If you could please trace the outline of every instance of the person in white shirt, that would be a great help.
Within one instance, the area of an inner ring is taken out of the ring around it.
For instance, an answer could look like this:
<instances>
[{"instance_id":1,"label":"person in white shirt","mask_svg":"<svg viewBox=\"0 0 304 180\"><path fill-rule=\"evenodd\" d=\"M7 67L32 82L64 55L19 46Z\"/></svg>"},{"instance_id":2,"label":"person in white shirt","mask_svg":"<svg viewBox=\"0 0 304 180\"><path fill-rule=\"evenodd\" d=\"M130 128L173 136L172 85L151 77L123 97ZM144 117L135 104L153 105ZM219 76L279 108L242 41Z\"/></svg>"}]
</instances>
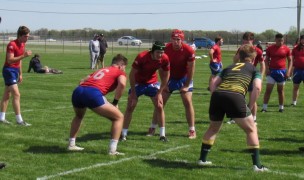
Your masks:
<instances>
[{"instance_id":1,"label":"person in white shirt","mask_svg":"<svg viewBox=\"0 0 304 180\"><path fill-rule=\"evenodd\" d=\"M93 39L92 40L91 39L89 43L90 59L90 67L92 70L95 69L98 57L99 57L100 51L100 44L98 40L99 36L100 35L95 34Z\"/></svg>"},{"instance_id":2,"label":"person in white shirt","mask_svg":"<svg viewBox=\"0 0 304 180\"><path fill-rule=\"evenodd\" d=\"M195 52L197 48L195 44L195 40L193 38L191 42L189 45Z\"/></svg>"}]
</instances>

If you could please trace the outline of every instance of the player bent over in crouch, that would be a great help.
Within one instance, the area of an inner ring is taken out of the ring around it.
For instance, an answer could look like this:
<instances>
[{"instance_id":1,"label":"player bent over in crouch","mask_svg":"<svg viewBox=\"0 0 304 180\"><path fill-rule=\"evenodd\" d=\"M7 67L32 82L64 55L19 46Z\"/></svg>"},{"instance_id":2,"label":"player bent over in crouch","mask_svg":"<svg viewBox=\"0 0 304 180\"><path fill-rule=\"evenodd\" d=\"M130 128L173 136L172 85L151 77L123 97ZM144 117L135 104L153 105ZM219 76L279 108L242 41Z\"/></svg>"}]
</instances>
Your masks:
<instances>
[{"instance_id":1,"label":"player bent over in crouch","mask_svg":"<svg viewBox=\"0 0 304 180\"><path fill-rule=\"evenodd\" d=\"M168 141L165 135L165 115L163 105L162 91L166 88L169 79L170 71L170 64L168 56L164 53L165 49L165 44L159 41L155 41L152 47L152 51L144 51L138 54L132 65L132 68L129 75L130 83L130 87L127 106L124 116L124 122L121 140L126 140L128 130L132 117L132 115L136 107L139 96L144 95L149 96L153 103L154 107L155 115L159 123L160 131L160 140L164 142ZM161 80L161 86L159 82L158 83L157 71L159 72L159 76Z\"/></svg>"},{"instance_id":2,"label":"player bent over in crouch","mask_svg":"<svg viewBox=\"0 0 304 180\"><path fill-rule=\"evenodd\" d=\"M208 129L205 133L203 137L200 156L198 164L203 166L212 164L212 162L205 160L207 159L207 155L214 143L217 133L219 132L223 122L224 115L226 114L228 118L233 118L235 121L246 133L247 145L252 157L253 167L253 171L268 171L268 169L261 165L259 158L259 142L257 130L257 126L255 125L251 111L260 93L262 84L261 75L259 71L253 66L253 62L256 55L256 51L252 45L246 44L241 47L239 52L240 62L233 64L226 68L211 82L210 91L212 94L210 102L209 112L210 124ZM245 98L250 83L253 83L253 89L250 98L248 108Z\"/></svg>"},{"instance_id":3,"label":"player bent over in crouch","mask_svg":"<svg viewBox=\"0 0 304 180\"><path fill-rule=\"evenodd\" d=\"M166 89L162 92L163 102L164 107L174 91L179 91L185 110L186 117L188 125L188 139L196 139L195 122L195 116L194 107L192 102L193 88L193 79L195 68L195 55L194 51L190 46L183 42L185 36L183 31L178 29L174 29L171 34L171 42L166 44L165 50L165 54L167 54L169 58L170 62L170 77ZM147 135L154 135L155 131L155 126L158 122L156 118L156 112L154 111L152 122Z\"/></svg>"},{"instance_id":4,"label":"player bent over in crouch","mask_svg":"<svg viewBox=\"0 0 304 180\"><path fill-rule=\"evenodd\" d=\"M119 54L112 59L112 65L108 67L100 69L90 75L86 79L81 80L80 84L74 91L72 95L72 102L75 113L75 117L73 119L71 124L70 135L68 150L73 151L82 151L84 148L76 146L76 137L78 132L80 128L81 123L86 112L87 107L93 111L101 116L105 117L112 121L111 134L111 138L109 146L109 155L125 155L122 153L117 152L117 146L122 128L124 116L119 110L117 105L119 100L122 95L125 88L127 79L126 77L125 70L128 60L123 55ZM108 102L105 96L107 93L112 91L115 90L115 96L112 104Z\"/></svg>"}]
</instances>

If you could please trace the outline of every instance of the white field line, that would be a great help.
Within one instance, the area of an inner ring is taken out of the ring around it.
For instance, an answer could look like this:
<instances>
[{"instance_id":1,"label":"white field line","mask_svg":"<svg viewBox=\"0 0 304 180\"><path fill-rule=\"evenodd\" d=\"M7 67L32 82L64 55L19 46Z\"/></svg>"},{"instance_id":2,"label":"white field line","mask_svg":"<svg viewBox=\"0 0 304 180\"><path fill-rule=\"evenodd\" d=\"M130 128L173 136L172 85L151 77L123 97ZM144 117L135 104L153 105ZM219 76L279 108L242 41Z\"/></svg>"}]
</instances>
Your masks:
<instances>
[{"instance_id":1,"label":"white field line","mask_svg":"<svg viewBox=\"0 0 304 180\"><path fill-rule=\"evenodd\" d=\"M37 180L46 180L51 178L55 178L56 177L70 174L87 170L100 167L103 166L109 166L115 164L121 163L127 161L133 160L134 159L138 159L142 158L143 159L147 158L160 154L162 154L177 150L189 147L189 145L184 145L186 146L179 146L174 148L170 148L166 150L162 151L159 151L149 155L145 156L135 156L127 158L124 158L117 161L112 161L105 163L98 163L94 165L86 167L80 168L75 169L59 173L52 175L40 177L37 178Z\"/></svg>"},{"instance_id":2,"label":"white field line","mask_svg":"<svg viewBox=\"0 0 304 180\"><path fill-rule=\"evenodd\" d=\"M63 109L72 108L72 106L62 106L60 107L61 106L53 108L45 109L36 109L35 110L35 111L44 110L54 110ZM34 111L34 110L35 109L25 109L27 110L21 110L21 113L26 112L30 112ZM14 112L7 112L7 114L14 114Z\"/></svg>"},{"instance_id":3,"label":"white field line","mask_svg":"<svg viewBox=\"0 0 304 180\"><path fill-rule=\"evenodd\" d=\"M304 173L288 173L280 171L271 171L271 170L269 171L275 174L283 175L294 176L298 178L304 179Z\"/></svg>"},{"instance_id":4,"label":"white field line","mask_svg":"<svg viewBox=\"0 0 304 180\"><path fill-rule=\"evenodd\" d=\"M53 108L45 109L36 109L35 110L35 111L44 110L57 110L64 109L73 108L72 104L71 106L61 106ZM26 109L28 110L21 110L21 113L26 112L30 112L34 111L34 110L35 109ZM120 102L125 102L128 100L122 99L124 100L120 100ZM8 112L5 114L14 114L14 112Z\"/></svg>"}]
</instances>

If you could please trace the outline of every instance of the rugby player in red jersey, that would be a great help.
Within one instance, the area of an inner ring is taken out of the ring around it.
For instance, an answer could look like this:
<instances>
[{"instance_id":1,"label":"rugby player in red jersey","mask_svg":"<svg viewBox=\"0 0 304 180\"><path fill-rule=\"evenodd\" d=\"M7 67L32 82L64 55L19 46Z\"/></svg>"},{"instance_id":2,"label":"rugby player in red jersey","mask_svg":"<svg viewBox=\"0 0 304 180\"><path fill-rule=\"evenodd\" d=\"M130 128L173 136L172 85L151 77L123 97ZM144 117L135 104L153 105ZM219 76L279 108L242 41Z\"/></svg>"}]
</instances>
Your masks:
<instances>
[{"instance_id":1,"label":"rugby player in red jersey","mask_svg":"<svg viewBox=\"0 0 304 180\"><path fill-rule=\"evenodd\" d=\"M223 65L222 64L222 57L220 45L221 47L223 43L223 38L222 38L219 36L215 38L215 43L209 51L210 62L209 66L211 71L211 75L209 79L209 85L211 81L211 80L216 77L216 74L220 73L222 70ZM209 86L208 89L209 91Z\"/></svg>"},{"instance_id":2,"label":"rugby player in red jersey","mask_svg":"<svg viewBox=\"0 0 304 180\"><path fill-rule=\"evenodd\" d=\"M26 123L23 119L21 115L20 104L20 94L18 86L18 83L21 83L23 79L22 76L22 60L33 53L29 50L25 50L25 45L29 37L30 29L25 26L19 26L17 33L17 39L8 43L6 51L6 58L4 64L2 73L4 78L5 87L2 98L1 103L0 122L4 123L9 124L10 122L6 120L5 115L6 117L6 112L9 101L11 95L14 97L12 102L17 124L23 126L30 126L31 124Z\"/></svg>"},{"instance_id":3,"label":"rugby player in red jersey","mask_svg":"<svg viewBox=\"0 0 304 180\"><path fill-rule=\"evenodd\" d=\"M293 98L292 106L296 106L298 97L299 95L299 89L301 82L304 82L304 35L302 35L301 34L299 43L296 45L292 51L292 60L294 69L293 72Z\"/></svg>"},{"instance_id":4,"label":"rugby player in red jersey","mask_svg":"<svg viewBox=\"0 0 304 180\"><path fill-rule=\"evenodd\" d=\"M164 92L163 90L163 101L165 106L173 91L178 90L180 93L185 109L186 117L188 124L189 129L188 134L189 139L196 139L195 124L195 117L194 108L192 103L193 79L195 67L195 54L193 49L187 44L183 43L184 37L184 32L178 29L174 29L171 34L171 42L166 45L165 53L168 55L170 62L171 69L170 70L170 78L168 82L168 86ZM156 124L155 113L151 124ZM153 130L152 132L149 128L149 133L153 134Z\"/></svg>"},{"instance_id":5,"label":"rugby player in red jersey","mask_svg":"<svg viewBox=\"0 0 304 180\"><path fill-rule=\"evenodd\" d=\"M132 114L136 107L138 99L141 95L145 95L151 98L154 106L154 112L160 127L160 141L167 141L165 134L165 116L163 106L163 102L162 93L167 85L169 77L170 68L170 64L168 56L164 54L165 48L165 43L157 41L153 44L151 51L144 51L138 54L132 65L132 68L129 75L130 83L130 87L127 106L124 116L124 122L121 140L126 140L127 135L129 126L132 119ZM159 72L161 83L158 82L157 71ZM156 128L157 124L152 128Z\"/></svg>"},{"instance_id":6,"label":"rugby player in red jersey","mask_svg":"<svg viewBox=\"0 0 304 180\"><path fill-rule=\"evenodd\" d=\"M78 87L74 91L72 95L72 102L75 114L71 124L70 135L68 149L70 151L81 151L85 148L80 147L76 145L76 137L79 130L82 121L86 112L87 108L91 109L94 112L99 115L109 119L112 123L111 132L111 138L108 151L109 155L125 155L117 151L117 146L122 128L123 122L123 115L118 108L118 102L123 93L126 86L126 82L127 80L125 72L126 65L128 60L123 55L119 54L112 59L112 65L108 67L103 68L96 71L81 81ZM111 103L108 102L105 96L110 92L115 90L115 96L113 102Z\"/></svg>"},{"instance_id":7,"label":"rugby player in red jersey","mask_svg":"<svg viewBox=\"0 0 304 180\"><path fill-rule=\"evenodd\" d=\"M266 57L265 61L266 67L267 82L266 89L264 96L264 99L262 112L266 112L271 93L273 89L275 83L277 83L277 88L279 100L279 112L283 112L284 110L284 87L286 79L290 77L292 69L291 52L289 48L285 45L284 44L284 39L282 34L279 33L275 35L275 44L268 47L266 51ZM286 68L286 58L288 62L288 66Z\"/></svg>"}]
</instances>

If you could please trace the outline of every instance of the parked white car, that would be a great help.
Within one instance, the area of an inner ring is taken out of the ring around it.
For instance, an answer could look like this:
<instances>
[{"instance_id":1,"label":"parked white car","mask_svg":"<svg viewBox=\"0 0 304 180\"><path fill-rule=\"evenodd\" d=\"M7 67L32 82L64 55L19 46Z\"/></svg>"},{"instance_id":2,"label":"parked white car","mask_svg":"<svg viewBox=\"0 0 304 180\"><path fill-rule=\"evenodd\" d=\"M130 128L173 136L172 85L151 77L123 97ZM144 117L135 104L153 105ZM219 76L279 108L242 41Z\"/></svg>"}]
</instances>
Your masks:
<instances>
[{"instance_id":1,"label":"parked white car","mask_svg":"<svg viewBox=\"0 0 304 180\"><path fill-rule=\"evenodd\" d=\"M56 39L55 39L49 38L51 39L46 39L47 42L56 42Z\"/></svg>"},{"instance_id":2,"label":"parked white car","mask_svg":"<svg viewBox=\"0 0 304 180\"><path fill-rule=\"evenodd\" d=\"M142 42L141 40L136 38L132 36L124 36L120 38L117 40L117 41L119 45L130 45L135 46L135 45L139 46L143 43Z\"/></svg>"}]
</instances>

